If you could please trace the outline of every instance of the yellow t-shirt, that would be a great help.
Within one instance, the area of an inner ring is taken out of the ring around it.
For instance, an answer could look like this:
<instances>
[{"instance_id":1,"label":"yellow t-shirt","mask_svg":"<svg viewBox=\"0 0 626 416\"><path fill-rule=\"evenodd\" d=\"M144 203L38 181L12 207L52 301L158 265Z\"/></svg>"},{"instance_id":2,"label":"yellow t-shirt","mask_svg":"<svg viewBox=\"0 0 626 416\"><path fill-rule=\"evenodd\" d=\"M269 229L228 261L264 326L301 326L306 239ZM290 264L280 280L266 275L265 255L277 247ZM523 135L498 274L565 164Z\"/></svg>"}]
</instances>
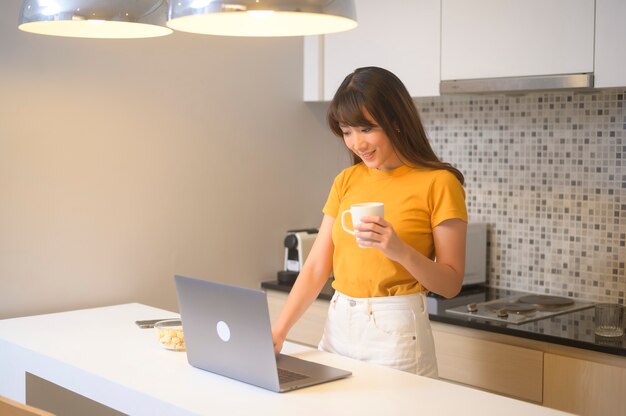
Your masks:
<instances>
[{"instance_id":1,"label":"yellow t-shirt","mask_svg":"<svg viewBox=\"0 0 626 416\"><path fill-rule=\"evenodd\" d=\"M351 204L367 202L384 202L384 218L392 224L399 238L430 259L435 257L432 229L445 220L456 218L467 221L464 188L450 171L411 167L404 165L393 170L383 170L371 169L360 163L342 171L335 179L323 212L335 218L332 235L334 245L333 270L335 280L332 287L351 297L370 297L404 295L426 290L403 266L387 258L379 249L359 248L354 237L343 230L340 216L343 211L349 209Z\"/></svg>"}]
</instances>

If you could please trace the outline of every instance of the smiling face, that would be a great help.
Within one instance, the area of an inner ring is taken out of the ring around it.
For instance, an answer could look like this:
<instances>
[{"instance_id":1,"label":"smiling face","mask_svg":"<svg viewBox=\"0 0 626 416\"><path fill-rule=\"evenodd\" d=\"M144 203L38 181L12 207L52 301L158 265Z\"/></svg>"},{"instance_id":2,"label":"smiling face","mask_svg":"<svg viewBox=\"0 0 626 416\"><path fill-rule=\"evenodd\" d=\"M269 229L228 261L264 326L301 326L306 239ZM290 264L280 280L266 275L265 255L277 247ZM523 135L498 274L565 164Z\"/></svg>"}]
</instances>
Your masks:
<instances>
[{"instance_id":1,"label":"smiling face","mask_svg":"<svg viewBox=\"0 0 626 416\"><path fill-rule=\"evenodd\" d=\"M389 138L382 128L381 128L366 111L364 115L369 124L362 126L351 126L346 123L339 123L345 145L350 150L363 161L368 168L384 170L394 169L404 164L397 154Z\"/></svg>"},{"instance_id":2,"label":"smiling face","mask_svg":"<svg viewBox=\"0 0 626 416\"><path fill-rule=\"evenodd\" d=\"M404 84L392 73L385 69L377 67L362 67L346 76L337 90L328 108L327 121L332 132L343 140L347 148L351 151L353 164L364 163L367 167L383 170L393 169L403 165L436 169L446 169L455 175L463 185L464 181L462 173L449 164L441 161L432 149L415 104Z\"/></svg>"}]
</instances>

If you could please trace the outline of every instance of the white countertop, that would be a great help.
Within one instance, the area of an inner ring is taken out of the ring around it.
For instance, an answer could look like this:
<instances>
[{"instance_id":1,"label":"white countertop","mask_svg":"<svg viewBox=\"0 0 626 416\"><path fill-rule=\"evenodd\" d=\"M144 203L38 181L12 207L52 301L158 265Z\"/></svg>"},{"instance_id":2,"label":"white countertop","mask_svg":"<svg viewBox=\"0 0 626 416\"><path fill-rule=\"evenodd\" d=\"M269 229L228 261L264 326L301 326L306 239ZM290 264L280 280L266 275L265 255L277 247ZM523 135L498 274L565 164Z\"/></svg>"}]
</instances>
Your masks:
<instances>
[{"instance_id":1,"label":"white countertop","mask_svg":"<svg viewBox=\"0 0 626 416\"><path fill-rule=\"evenodd\" d=\"M140 329L134 324L134 320L176 317L174 313L139 304L126 304L107 307L4 320L0 320L0 394L24 402L26 371L119 411L133 415L262 415L387 415L508 415L565 415L558 411L439 380L435 380L365 363L291 343L286 343L283 352L299 357L352 371L353 375L349 378L282 394L275 393L194 368L187 363L185 353L165 350L157 344L155 329Z\"/></svg>"}]
</instances>

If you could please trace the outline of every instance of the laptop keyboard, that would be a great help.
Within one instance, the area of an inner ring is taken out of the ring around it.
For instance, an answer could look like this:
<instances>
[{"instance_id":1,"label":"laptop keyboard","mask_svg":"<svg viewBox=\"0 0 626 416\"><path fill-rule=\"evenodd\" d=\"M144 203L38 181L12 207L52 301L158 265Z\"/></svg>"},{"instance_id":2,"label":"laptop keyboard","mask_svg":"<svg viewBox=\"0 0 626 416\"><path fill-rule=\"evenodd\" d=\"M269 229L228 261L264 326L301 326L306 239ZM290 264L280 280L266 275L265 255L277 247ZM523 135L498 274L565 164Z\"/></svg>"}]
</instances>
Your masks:
<instances>
[{"instance_id":1,"label":"laptop keyboard","mask_svg":"<svg viewBox=\"0 0 626 416\"><path fill-rule=\"evenodd\" d=\"M308 376L304 375L281 368L278 368L278 371L279 381L281 384L285 383L292 382L308 378Z\"/></svg>"}]
</instances>

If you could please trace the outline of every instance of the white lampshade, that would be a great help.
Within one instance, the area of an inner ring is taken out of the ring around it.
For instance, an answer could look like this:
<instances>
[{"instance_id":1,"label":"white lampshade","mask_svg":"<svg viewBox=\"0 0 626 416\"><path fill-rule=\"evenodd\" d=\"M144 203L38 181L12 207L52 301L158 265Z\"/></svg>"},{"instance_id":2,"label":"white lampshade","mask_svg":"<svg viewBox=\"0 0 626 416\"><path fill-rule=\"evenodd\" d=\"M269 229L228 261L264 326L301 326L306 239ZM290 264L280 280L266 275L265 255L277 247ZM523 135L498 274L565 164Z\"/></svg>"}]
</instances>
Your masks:
<instances>
[{"instance_id":1,"label":"white lampshade","mask_svg":"<svg viewBox=\"0 0 626 416\"><path fill-rule=\"evenodd\" d=\"M357 26L355 6L353 0L234 0L230 1L216 0L170 0L168 27L181 31L211 35L267 37L282 36L301 36L340 32L352 29Z\"/></svg>"},{"instance_id":2,"label":"white lampshade","mask_svg":"<svg viewBox=\"0 0 626 416\"><path fill-rule=\"evenodd\" d=\"M141 38L162 36L170 34L172 30L165 26L168 8L168 0L23 0L18 29L25 31L40 34L58 36L94 38Z\"/></svg>"}]
</instances>

